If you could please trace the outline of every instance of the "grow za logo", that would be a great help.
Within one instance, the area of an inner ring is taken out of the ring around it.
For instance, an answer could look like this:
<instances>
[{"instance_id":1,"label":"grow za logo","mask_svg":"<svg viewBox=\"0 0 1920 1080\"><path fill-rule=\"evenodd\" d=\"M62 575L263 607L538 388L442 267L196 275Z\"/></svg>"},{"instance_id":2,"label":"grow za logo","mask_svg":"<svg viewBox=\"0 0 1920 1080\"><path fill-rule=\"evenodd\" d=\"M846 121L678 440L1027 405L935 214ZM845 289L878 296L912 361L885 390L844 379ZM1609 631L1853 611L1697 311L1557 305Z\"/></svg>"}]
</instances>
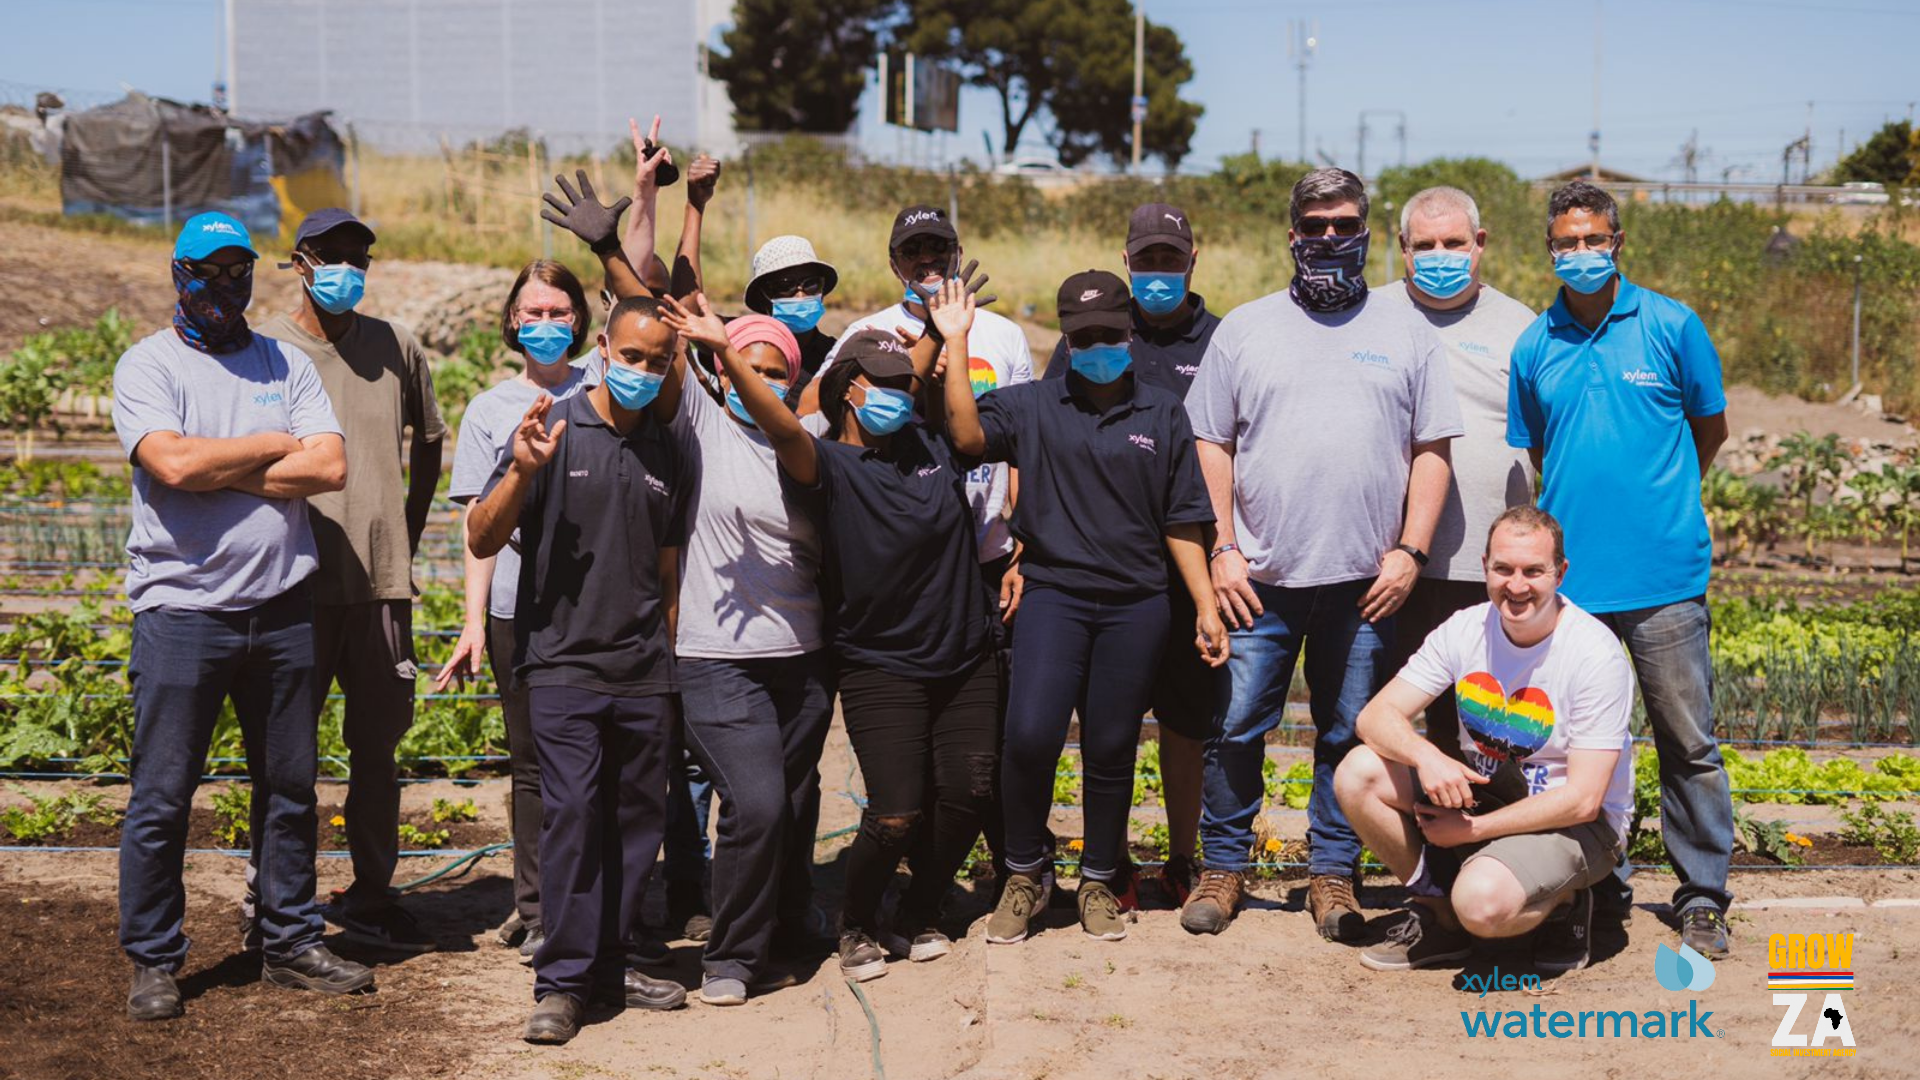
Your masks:
<instances>
[{"instance_id":1,"label":"grow za logo","mask_svg":"<svg viewBox=\"0 0 1920 1080\"><path fill-rule=\"evenodd\" d=\"M1854 933L1826 934L1773 934L1768 941L1768 989L1774 991L1771 1001L1785 1012L1772 1038L1770 1055L1784 1057L1839 1057L1856 1055L1856 1045L1849 1017L1850 1010L1841 993L1854 991L1854 977L1851 967ZM1825 991L1817 1009L1807 1008L1812 991ZM1810 1034L1803 1012L1812 1012ZM1823 1045L1831 1040L1840 1043L1834 1047Z\"/></svg>"},{"instance_id":2,"label":"grow za logo","mask_svg":"<svg viewBox=\"0 0 1920 1080\"><path fill-rule=\"evenodd\" d=\"M1684 944L1677 951L1662 942L1658 947L1655 958L1655 977L1663 988L1672 991L1704 991L1713 984L1716 974L1711 962L1705 957Z\"/></svg>"}]
</instances>

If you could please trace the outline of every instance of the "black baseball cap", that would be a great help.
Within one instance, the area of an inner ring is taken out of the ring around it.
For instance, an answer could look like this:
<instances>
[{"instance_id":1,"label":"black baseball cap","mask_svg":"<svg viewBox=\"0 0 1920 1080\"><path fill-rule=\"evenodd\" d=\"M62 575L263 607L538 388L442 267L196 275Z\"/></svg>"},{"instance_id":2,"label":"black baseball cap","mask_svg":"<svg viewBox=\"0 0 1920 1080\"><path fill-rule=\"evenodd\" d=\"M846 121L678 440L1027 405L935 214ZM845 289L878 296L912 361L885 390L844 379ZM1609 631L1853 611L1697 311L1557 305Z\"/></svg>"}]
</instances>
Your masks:
<instances>
[{"instance_id":1,"label":"black baseball cap","mask_svg":"<svg viewBox=\"0 0 1920 1080\"><path fill-rule=\"evenodd\" d=\"M294 238L294 246L298 247L323 234L344 228L355 232L366 244L371 245L377 241L373 230L347 210L340 208L324 208L307 215L297 227Z\"/></svg>"},{"instance_id":2,"label":"black baseball cap","mask_svg":"<svg viewBox=\"0 0 1920 1080\"><path fill-rule=\"evenodd\" d=\"M936 236L957 244L958 240L957 233L944 211L930 205L920 204L907 207L898 214L894 223L889 242L889 251L896 250L907 240L915 236L926 235Z\"/></svg>"},{"instance_id":3,"label":"black baseball cap","mask_svg":"<svg viewBox=\"0 0 1920 1080\"><path fill-rule=\"evenodd\" d=\"M1093 328L1128 329L1132 326L1131 299L1127 285L1117 276L1107 271L1087 270L1069 277L1061 286L1058 297L1058 310L1062 334L1070 334L1080 329Z\"/></svg>"},{"instance_id":4,"label":"black baseball cap","mask_svg":"<svg viewBox=\"0 0 1920 1080\"><path fill-rule=\"evenodd\" d=\"M893 333L868 328L842 339L835 361L852 363L871 378L885 378L917 375L907 347Z\"/></svg>"},{"instance_id":5,"label":"black baseball cap","mask_svg":"<svg viewBox=\"0 0 1920 1080\"><path fill-rule=\"evenodd\" d=\"M1181 209L1165 203L1149 203L1137 207L1131 215L1125 251L1130 257L1151 246L1164 244L1190 255L1194 246L1193 233L1186 214Z\"/></svg>"}]
</instances>

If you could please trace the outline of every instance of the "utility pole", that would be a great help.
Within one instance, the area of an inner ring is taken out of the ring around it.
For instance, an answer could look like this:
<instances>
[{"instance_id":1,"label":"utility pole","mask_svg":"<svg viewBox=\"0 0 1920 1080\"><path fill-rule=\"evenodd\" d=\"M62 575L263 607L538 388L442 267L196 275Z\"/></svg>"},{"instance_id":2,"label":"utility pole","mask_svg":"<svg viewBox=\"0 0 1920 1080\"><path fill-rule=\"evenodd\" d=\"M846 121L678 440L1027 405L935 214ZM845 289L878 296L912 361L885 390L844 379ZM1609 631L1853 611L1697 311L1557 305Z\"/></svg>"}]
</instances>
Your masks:
<instances>
[{"instance_id":1,"label":"utility pole","mask_svg":"<svg viewBox=\"0 0 1920 1080\"><path fill-rule=\"evenodd\" d=\"M1251 153L1257 162L1260 155L1260 142L1262 131L1258 127L1251 129Z\"/></svg>"},{"instance_id":2,"label":"utility pole","mask_svg":"<svg viewBox=\"0 0 1920 1080\"><path fill-rule=\"evenodd\" d=\"M1307 103L1306 92L1308 67L1317 48L1317 20L1310 25L1306 20L1290 20L1288 34L1290 59L1297 66L1299 79L1298 106L1299 115L1298 142L1298 161L1307 163Z\"/></svg>"},{"instance_id":3,"label":"utility pole","mask_svg":"<svg viewBox=\"0 0 1920 1080\"><path fill-rule=\"evenodd\" d=\"M1595 20L1594 27L1594 54L1592 91L1593 119L1589 140L1590 156L1590 179L1597 183L1600 177L1602 37L1604 24L1603 5L1600 0L1596 0L1594 7Z\"/></svg>"},{"instance_id":4,"label":"utility pole","mask_svg":"<svg viewBox=\"0 0 1920 1080\"><path fill-rule=\"evenodd\" d=\"M1131 105L1132 127L1132 171L1137 174L1141 168L1143 128L1146 111L1146 99L1144 93L1144 12L1140 4L1136 2L1133 95Z\"/></svg>"},{"instance_id":5,"label":"utility pole","mask_svg":"<svg viewBox=\"0 0 1920 1080\"><path fill-rule=\"evenodd\" d=\"M1369 131L1368 116L1392 116L1398 119L1397 135L1399 143L1400 164L1403 168L1406 163L1406 140L1407 120L1405 111L1390 109L1366 109L1359 112L1356 163L1356 171L1363 179L1369 176L1365 168L1366 152L1366 144Z\"/></svg>"}]
</instances>

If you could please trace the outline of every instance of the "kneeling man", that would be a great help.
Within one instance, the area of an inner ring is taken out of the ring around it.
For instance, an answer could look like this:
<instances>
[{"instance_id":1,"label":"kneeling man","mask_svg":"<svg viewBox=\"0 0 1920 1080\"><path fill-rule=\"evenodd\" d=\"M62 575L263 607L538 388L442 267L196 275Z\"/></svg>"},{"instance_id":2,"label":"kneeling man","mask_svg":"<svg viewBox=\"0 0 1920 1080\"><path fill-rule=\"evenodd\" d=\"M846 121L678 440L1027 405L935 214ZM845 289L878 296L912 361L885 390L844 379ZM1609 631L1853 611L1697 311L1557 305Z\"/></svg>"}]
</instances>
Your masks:
<instances>
[{"instance_id":1,"label":"kneeling man","mask_svg":"<svg viewBox=\"0 0 1920 1080\"><path fill-rule=\"evenodd\" d=\"M1561 527L1551 514L1523 505L1505 511L1490 529L1484 561L1490 602L1458 612L1431 634L1401 672L1366 706L1357 723L1362 746L1349 755L1336 773L1336 794L1361 838L1409 888L1414 900L1383 943L1362 952L1362 964L1377 970L1406 970L1462 960L1476 938L1512 938L1535 931L1534 964L1542 972L1566 972L1586 965L1592 906L1589 888L1612 872L1619 859L1632 799L1629 723L1634 692L1632 668L1617 639L1603 624L1556 592L1567 571ZM1414 717L1448 691L1457 696L1464 764L1449 757L1415 730Z\"/></svg>"}]
</instances>

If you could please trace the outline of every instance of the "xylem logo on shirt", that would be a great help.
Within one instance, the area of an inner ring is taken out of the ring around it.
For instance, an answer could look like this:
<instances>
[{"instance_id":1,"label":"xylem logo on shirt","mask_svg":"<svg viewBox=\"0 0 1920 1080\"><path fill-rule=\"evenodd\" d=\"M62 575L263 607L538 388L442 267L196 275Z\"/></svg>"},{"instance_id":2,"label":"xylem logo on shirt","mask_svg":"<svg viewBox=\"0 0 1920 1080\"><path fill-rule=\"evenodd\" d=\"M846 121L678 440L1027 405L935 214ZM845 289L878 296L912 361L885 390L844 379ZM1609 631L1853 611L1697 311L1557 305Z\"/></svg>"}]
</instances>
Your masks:
<instances>
[{"instance_id":1,"label":"xylem logo on shirt","mask_svg":"<svg viewBox=\"0 0 1920 1080\"><path fill-rule=\"evenodd\" d=\"M927 477L935 474L941 471L941 466L937 465L920 467L916 472L916 477L921 478Z\"/></svg>"},{"instance_id":2,"label":"xylem logo on shirt","mask_svg":"<svg viewBox=\"0 0 1920 1080\"><path fill-rule=\"evenodd\" d=\"M568 475L569 478L586 478L590 476L589 470L585 469L579 469L575 470L569 470Z\"/></svg>"},{"instance_id":3,"label":"xylem logo on shirt","mask_svg":"<svg viewBox=\"0 0 1920 1080\"><path fill-rule=\"evenodd\" d=\"M1391 366L1391 361L1386 355L1362 349L1351 352L1351 359L1370 365Z\"/></svg>"},{"instance_id":4,"label":"xylem logo on shirt","mask_svg":"<svg viewBox=\"0 0 1920 1080\"><path fill-rule=\"evenodd\" d=\"M1663 386L1663 381L1658 373L1647 369L1638 369L1622 373L1622 379L1629 384L1641 387L1656 388Z\"/></svg>"},{"instance_id":5,"label":"xylem logo on shirt","mask_svg":"<svg viewBox=\"0 0 1920 1080\"><path fill-rule=\"evenodd\" d=\"M1197 376L1199 364L1174 364L1174 370L1181 375L1191 377Z\"/></svg>"},{"instance_id":6,"label":"xylem logo on shirt","mask_svg":"<svg viewBox=\"0 0 1920 1080\"><path fill-rule=\"evenodd\" d=\"M1479 356L1492 356L1492 350L1484 343L1461 341L1457 345L1462 351Z\"/></svg>"},{"instance_id":7,"label":"xylem logo on shirt","mask_svg":"<svg viewBox=\"0 0 1920 1080\"><path fill-rule=\"evenodd\" d=\"M655 493L667 497L670 493L668 486L658 478L648 473L645 478L648 485Z\"/></svg>"},{"instance_id":8,"label":"xylem logo on shirt","mask_svg":"<svg viewBox=\"0 0 1920 1080\"><path fill-rule=\"evenodd\" d=\"M257 405L264 406L282 402L284 398L282 393L278 391L269 391L254 395L253 399Z\"/></svg>"},{"instance_id":9,"label":"xylem logo on shirt","mask_svg":"<svg viewBox=\"0 0 1920 1080\"><path fill-rule=\"evenodd\" d=\"M1130 442L1146 451L1152 453L1155 449L1155 442L1152 437L1142 434L1135 433L1128 436Z\"/></svg>"}]
</instances>

